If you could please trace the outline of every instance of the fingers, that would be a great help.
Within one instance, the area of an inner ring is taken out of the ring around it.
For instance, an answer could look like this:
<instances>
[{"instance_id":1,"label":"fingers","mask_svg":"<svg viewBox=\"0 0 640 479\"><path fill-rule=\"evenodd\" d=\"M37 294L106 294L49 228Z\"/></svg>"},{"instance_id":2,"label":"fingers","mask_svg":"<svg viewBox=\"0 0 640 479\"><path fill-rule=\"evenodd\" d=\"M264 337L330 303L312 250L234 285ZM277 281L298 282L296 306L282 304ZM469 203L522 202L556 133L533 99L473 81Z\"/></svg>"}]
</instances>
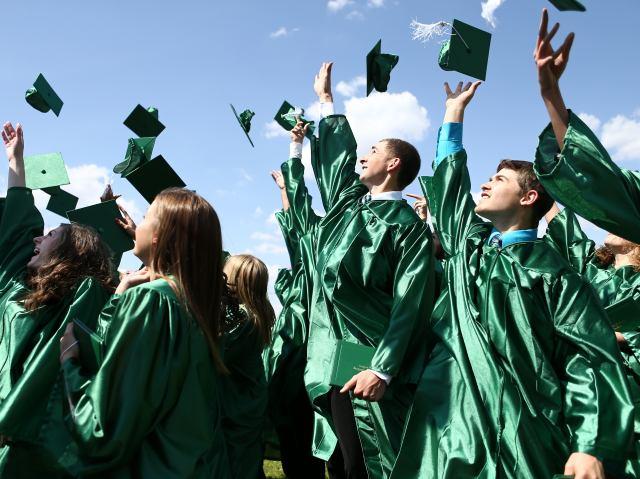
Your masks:
<instances>
[{"instance_id":1,"label":"fingers","mask_svg":"<svg viewBox=\"0 0 640 479\"><path fill-rule=\"evenodd\" d=\"M471 87L472 83L470 82L469 82L464 86L463 91L467 91Z\"/></svg>"},{"instance_id":2,"label":"fingers","mask_svg":"<svg viewBox=\"0 0 640 479\"><path fill-rule=\"evenodd\" d=\"M575 36L575 35L572 31L567 37L562 45L559 49L554 56L554 60L561 55L564 62L567 62L569 57L570 52Z\"/></svg>"},{"instance_id":3,"label":"fingers","mask_svg":"<svg viewBox=\"0 0 640 479\"><path fill-rule=\"evenodd\" d=\"M74 327L73 322L69 322L66 326L65 329L65 335L73 335L73 329Z\"/></svg>"},{"instance_id":4,"label":"fingers","mask_svg":"<svg viewBox=\"0 0 640 479\"><path fill-rule=\"evenodd\" d=\"M424 200L424 198L423 196L409 193L408 193L404 195L414 199L419 200Z\"/></svg>"},{"instance_id":5,"label":"fingers","mask_svg":"<svg viewBox=\"0 0 640 479\"><path fill-rule=\"evenodd\" d=\"M449 82L445 82L444 85L446 95L449 96L453 94L453 93L448 83Z\"/></svg>"},{"instance_id":6,"label":"fingers","mask_svg":"<svg viewBox=\"0 0 640 479\"><path fill-rule=\"evenodd\" d=\"M357 376L353 376L343 387L340 391L340 393L345 393L351 390L356 386L357 382Z\"/></svg>"},{"instance_id":7,"label":"fingers","mask_svg":"<svg viewBox=\"0 0 640 479\"><path fill-rule=\"evenodd\" d=\"M546 35L542 42L542 43L546 44L550 44L551 41L558 31L561 24L557 23L553 26L553 27L551 31Z\"/></svg>"},{"instance_id":8,"label":"fingers","mask_svg":"<svg viewBox=\"0 0 640 479\"><path fill-rule=\"evenodd\" d=\"M477 81L470 85L470 92L473 96L478 88L482 83L481 81Z\"/></svg>"},{"instance_id":9,"label":"fingers","mask_svg":"<svg viewBox=\"0 0 640 479\"><path fill-rule=\"evenodd\" d=\"M17 135L13 126L10 122L9 122L5 124L5 130L7 131L10 138L11 138Z\"/></svg>"},{"instance_id":10,"label":"fingers","mask_svg":"<svg viewBox=\"0 0 640 479\"><path fill-rule=\"evenodd\" d=\"M548 11L545 7L542 12L542 16L539 30L538 41L538 45L542 40L547 34L548 22Z\"/></svg>"},{"instance_id":11,"label":"fingers","mask_svg":"<svg viewBox=\"0 0 640 479\"><path fill-rule=\"evenodd\" d=\"M9 139L5 133L5 132L3 129L1 133L3 141L5 145L9 143L10 140Z\"/></svg>"},{"instance_id":12,"label":"fingers","mask_svg":"<svg viewBox=\"0 0 640 479\"><path fill-rule=\"evenodd\" d=\"M464 82L460 81L457 86L455 93L457 93L458 94L462 92L463 83Z\"/></svg>"},{"instance_id":13,"label":"fingers","mask_svg":"<svg viewBox=\"0 0 640 479\"><path fill-rule=\"evenodd\" d=\"M127 220L130 220L131 218L127 211L126 210L122 205L118 204L117 204L120 211Z\"/></svg>"}]
</instances>

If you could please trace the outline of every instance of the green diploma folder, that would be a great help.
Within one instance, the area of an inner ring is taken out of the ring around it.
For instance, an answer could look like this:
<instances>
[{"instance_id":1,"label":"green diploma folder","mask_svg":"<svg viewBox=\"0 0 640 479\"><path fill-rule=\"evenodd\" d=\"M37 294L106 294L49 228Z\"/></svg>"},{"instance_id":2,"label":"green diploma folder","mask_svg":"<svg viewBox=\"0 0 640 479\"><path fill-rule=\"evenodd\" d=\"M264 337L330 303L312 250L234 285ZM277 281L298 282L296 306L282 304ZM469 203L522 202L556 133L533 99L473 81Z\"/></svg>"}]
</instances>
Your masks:
<instances>
[{"instance_id":1,"label":"green diploma folder","mask_svg":"<svg viewBox=\"0 0 640 479\"><path fill-rule=\"evenodd\" d=\"M375 353L375 348L362 345L338 339L333 360L330 385L342 387L347 382L356 374L370 368L371 361Z\"/></svg>"},{"instance_id":2,"label":"green diploma folder","mask_svg":"<svg viewBox=\"0 0 640 479\"><path fill-rule=\"evenodd\" d=\"M635 332L640 329L640 293L636 293L606 307L605 310L615 331L622 333Z\"/></svg>"},{"instance_id":3,"label":"green diploma folder","mask_svg":"<svg viewBox=\"0 0 640 479\"><path fill-rule=\"evenodd\" d=\"M103 358L103 342L100 336L82 321L77 319L73 319L74 327L74 334L79 343L80 353L80 362L84 370L91 374L95 374L98 370Z\"/></svg>"}]
</instances>

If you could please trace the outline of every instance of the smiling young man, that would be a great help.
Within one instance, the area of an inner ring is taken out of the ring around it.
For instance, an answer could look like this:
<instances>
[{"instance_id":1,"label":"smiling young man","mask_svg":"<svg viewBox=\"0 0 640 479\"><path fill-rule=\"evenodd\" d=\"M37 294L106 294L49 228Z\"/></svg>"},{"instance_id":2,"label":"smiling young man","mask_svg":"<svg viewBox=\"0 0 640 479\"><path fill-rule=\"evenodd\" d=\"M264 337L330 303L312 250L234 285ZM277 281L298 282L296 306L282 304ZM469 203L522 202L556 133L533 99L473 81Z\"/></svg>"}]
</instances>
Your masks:
<instances>
[{"instance_id":1,"label":"smiling young man","mask_svg":"<svg viewBox=\"0 0 640 479\"><path fill-rule=\"evenodd\" d=\"M415 397L392 478L508 478L529 479L550 478L555 474L575 474L575 479L604 478L601 459L623 456L630 437L633 411L615 336L592 289L549 244L536 238L537 224L553 202L537 180L530 162L506 160L500 162L495 174L482 186L481 198L476 206L471 195L466 151L462 148L462 127L465 110L480 82L453 90L446 85L446 115L439 136L430 203L434 225L446 254L444 277L446 286L435 305L430 325L437 342L430 355Z\"/></svg>"},{"instance_id":2,"label":"smiling young man","mask_svg":"<svg viewBox=\"0 0 640 479\"><path fill-rule=\"evenodd\" d=\"M327 214L319 224L316 235L317 260L313 286L305 384L317 414L314 435L314 455L329 461L330 477L365 478L387 478L399 447L406 412L424 363L428 317L432 308L434 290L432 244L429 229L402 198L402 191L418 174L420 159L415 147L400 139L381 140L360 160L362 175L356 174L356 143L345 115L328 114L319 124L319 138L312 140L312 165ZM331 372L341 365L336 352L344 342L369 347L372 355L365 367L344 384L336 384ZM325 113L332 113L331 80L331 64L323 64L314 86ZM293 156L302 154L300 143L293 145Z\"/></svg>"}]
</instances>

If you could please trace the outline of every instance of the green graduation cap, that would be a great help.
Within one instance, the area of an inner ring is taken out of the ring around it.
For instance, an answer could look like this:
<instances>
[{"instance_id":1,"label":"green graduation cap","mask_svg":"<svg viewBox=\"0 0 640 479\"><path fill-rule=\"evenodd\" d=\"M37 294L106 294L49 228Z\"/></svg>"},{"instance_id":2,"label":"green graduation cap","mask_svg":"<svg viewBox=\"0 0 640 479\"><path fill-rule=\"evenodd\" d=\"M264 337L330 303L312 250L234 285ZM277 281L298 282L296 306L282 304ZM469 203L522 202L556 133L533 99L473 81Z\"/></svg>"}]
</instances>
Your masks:
<instances>
[{"instance_id":1,"label":"green graduation cap","mask_svg":"<svg viewBox=\"0 0 640 479\"><path fill-rule=\"evenodd\" d=\"M68 212L67 217L71 222L86 225L95 228L102 238L109 246L115 255L131 250L135 244L131 238L115 221L116 218L123 219L115 200L111 200Z\"/></svg>"},{"instance_id":2,"label":"green graduation cap","mask_svg":"<svg viewBox=\"0 0 640 479\"><path fill-rule=\"evenodd\" d=\"M158 110L152 107L147 109L138 104L125 120L123 124L140 137L157 137L166 127L158 120Z\"/></svg>"},{"instance_id":3,"label":"green graduation cap","mask_svg":"<svg viewBox=\"0 0 640 479\"><path fill-rule=\"evenodd\" d=\"M132 172L125 176L125 177L148 202L152 203L156 195L167 188L174 187L184 187L186 185L163 157L160 155L148 162L147 162Z\"/></svg>"},{"instance_id":4,"label":"green graduation cap","mask_svg":"<svg viewBox=\"0 0 640 479\"><path fill-rule=\"evenodd\" d=\"M452 26L451 38L442 45L439 58L439 65L443 70L459 72L484 81L486 76L491 39L491 34L472 26L458 20L454 20Z\"/></svg>"},{"instance_id":5,"label":"green graduation cap","mask_svg":"<svg viewBox=\"0 0 640 479\"><path fill-rule=\"evenodd\" d=\"M25 176L26 187L34 190L54 187L69 184L69 180L66 168L64 162L60 153L48 153L50 154L35 155L24 158Z\"/></svg>"},{"instance_id":6,"label":"green graduation cap","mask_svg":"<svg viewBox=\"0 0 640 479\"><path fill-rule=\"evenodd\" d=\"M581 3L575 0L549 0L558 10L563 11L579 11L583 12L587 10Z\"/></svg>"},{"instance_id":7,"label":"green graduation cap","mask_svg":"<svg viewBox=\"0 0 640 479\"><path fill-rule=\"evenodd\" d=\"M390 80L390 73L399 61L399 56L390 54L385 54L381 53L381 38L367 55L366 59L367 75L367 97L374 89L380 92L386 92L388 84Z\"/></svg>"},{"instance_id":8,"label":"green graduation cap","mask_svg":"<svg viewBox=\"0 0 640 479\"><path fill-rule=\"evenodd\" d=\"M128 140L128 145L124 160L113 168L113 172L119 174L124 177L131 172L143 164L151 159L156 137L143 137L138 139L133 138Z\"/></svg>"},{"instance_id":9,"label":"green graduation cap","mask_svg":"<svg viewBox=\"0 0 640 479\"><path fill-rule=\"evenodd\" d=\"M26 101L35 109L44 113L52 110L56 116L59 116L63 103L62 101L41 73L40 73L32 87L27 90L25 96Z\"/></svg>"},{"instance_id":10,"label":"green graduation cap","mask_svg":"<svg viewBox=\"0 0 640 479\"><path fill-rule=\"evenodd\" d=\"M313 121L309 121L304 118L304 109L295 107L285 100L275 115L274 120L287 131L291 131L295 127L298 118L306 124L308 125L306 136L310 139L313 135L315 127Z\"/></svg>"},{"instance_id":11,"label":"green graduation cap","mask_svg":"<svg viewBox=\"0 0 640 479\"><path fill-rule=\"evenodd\" d=\"M67 218L67 212L75 209L78 202L78 198L57 186L55 187L47 188L42 190L51 196L47 204L46 209L58 215Z\"/></svg>"},{"instance_id":12,"label":"green graduation cap","mask_svg":"<svg viewBox=\"0 0 640 479\"><path fill-rule=\"evenodd\" d=\"M229 104L237 120L249 141L252 147L255 147L249 135L249 133L251 126L251 121L255 113L248 109L245 110L239 114L238 114L236 110L232 104Z\"/></svg>"}]
</instances>

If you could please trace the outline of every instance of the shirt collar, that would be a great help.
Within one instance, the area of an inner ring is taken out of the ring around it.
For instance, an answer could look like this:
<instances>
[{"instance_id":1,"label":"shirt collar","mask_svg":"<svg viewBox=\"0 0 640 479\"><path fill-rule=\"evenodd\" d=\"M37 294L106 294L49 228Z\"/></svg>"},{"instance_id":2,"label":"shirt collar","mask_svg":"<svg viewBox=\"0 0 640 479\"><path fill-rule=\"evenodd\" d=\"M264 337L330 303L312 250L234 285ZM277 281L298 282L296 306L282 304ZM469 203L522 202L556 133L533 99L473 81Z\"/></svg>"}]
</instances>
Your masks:
<instances>
[{"instance_id":1,"label":"shirt collar","mask_svg":"<svg viewBox=\"0 0 640 479\"><path fill-rule=\"evenodd\" d=\"M503 248L512 244L522 242L529 242L537 240L537 229L530 229L510 231L505 232L501 233L494 228L489 237L486 243L490 243L494 237L499 236L501 240L501 247Z\"/></svg>"},{"instance_id":2,"label":"shirt collar","mask_svg":"<svg viewBox=\"0 0 640 479\"><path fill-rule=\"evenodd\" d=\"M401 200L403 199L402 195L402 191L385 191L387 192L383 192L374 194L370 194L370 198L372 201L375 200Z\"/></svg>"}]
</instances>

